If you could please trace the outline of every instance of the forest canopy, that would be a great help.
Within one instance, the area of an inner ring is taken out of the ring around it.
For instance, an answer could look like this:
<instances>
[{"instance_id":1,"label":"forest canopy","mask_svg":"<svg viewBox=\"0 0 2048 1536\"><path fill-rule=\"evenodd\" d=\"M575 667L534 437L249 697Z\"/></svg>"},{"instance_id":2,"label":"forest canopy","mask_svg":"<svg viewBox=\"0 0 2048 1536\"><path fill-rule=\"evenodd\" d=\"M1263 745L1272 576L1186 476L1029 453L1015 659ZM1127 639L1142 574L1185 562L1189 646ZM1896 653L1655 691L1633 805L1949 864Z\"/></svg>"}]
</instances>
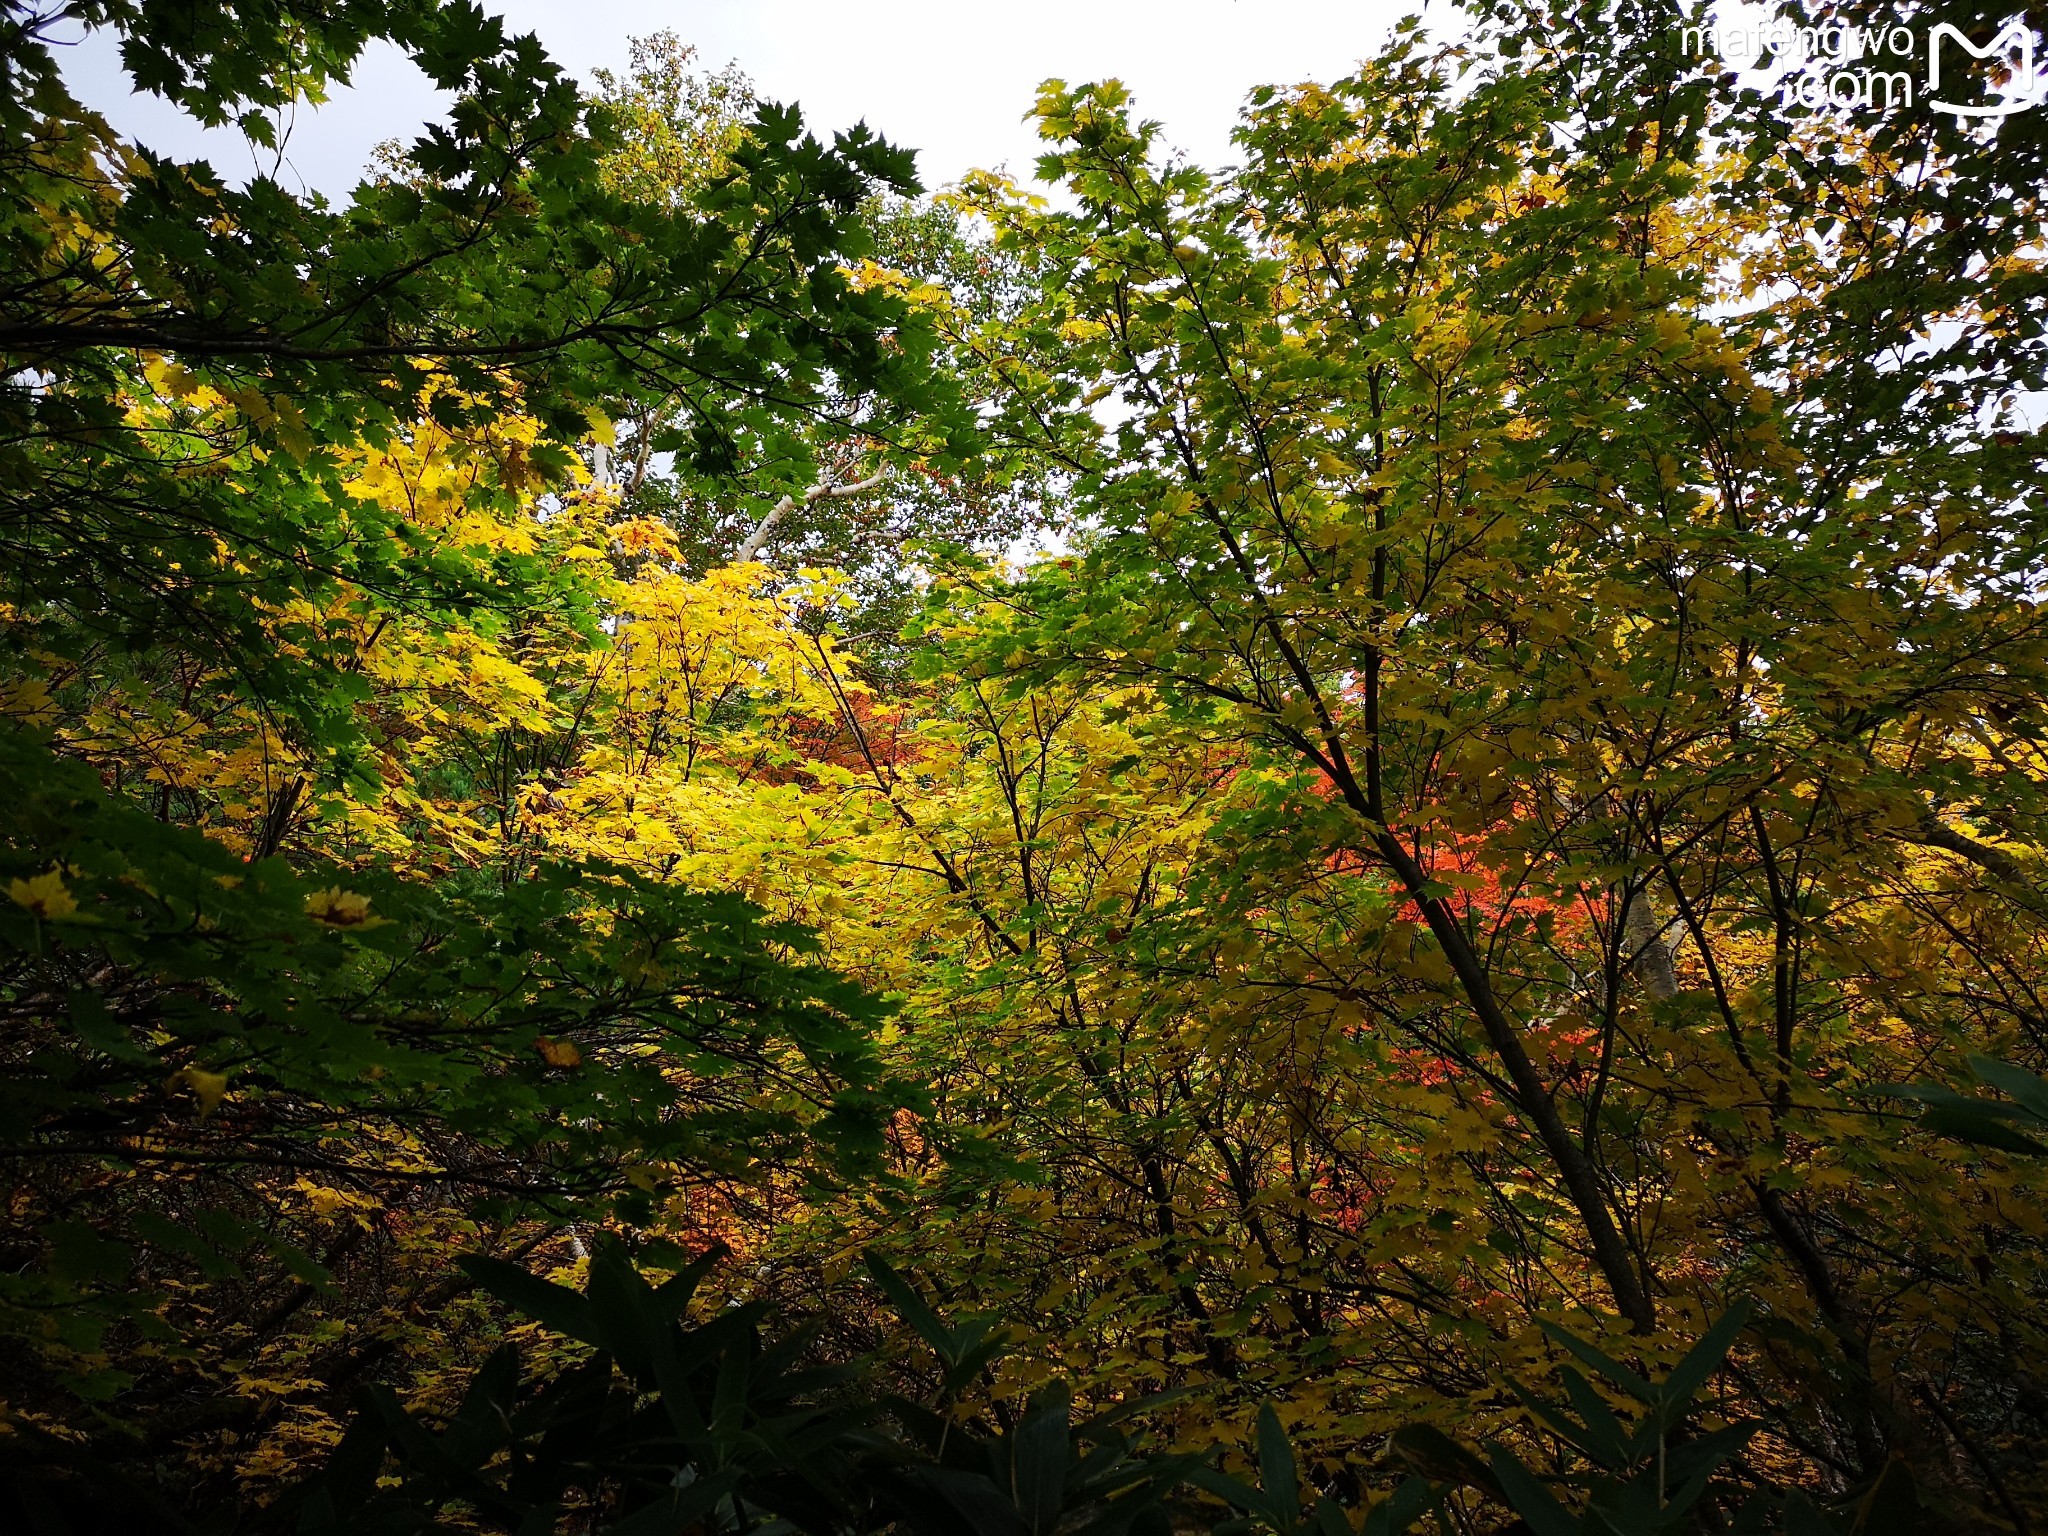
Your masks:
<instances>
[{"instance_id":1,"label":"forest canopy","mask_svg":"<svg viewBox=\"0 0 2048 1536\"><path fill-rule=\"evenodd\" d=\"M1115 79L1040 87L1036 182L983 171L939 190L869 128L822 129L664 33L585 86L469 0L0 3L0 1519L30 1532L1068 1536L2048 1530L2048 542L2043 526L2048 108L2028 104L2041 25L1964 1L1781 9L1780 24L1955 33L1946 89L1874 106L1829 93L1823 52L1771 88L1693 46L1718 25L1705 6L1467 0L1448 28L1404 22L1376 57L1244 101L1228 165L1190 163ZM455 105L380 154L344 202L153 152L74 99L60 64L79 27L114 34L133 86L271 145L279 109L324 98L377 42L402 49Z\"/></svg>"}]
</instances>

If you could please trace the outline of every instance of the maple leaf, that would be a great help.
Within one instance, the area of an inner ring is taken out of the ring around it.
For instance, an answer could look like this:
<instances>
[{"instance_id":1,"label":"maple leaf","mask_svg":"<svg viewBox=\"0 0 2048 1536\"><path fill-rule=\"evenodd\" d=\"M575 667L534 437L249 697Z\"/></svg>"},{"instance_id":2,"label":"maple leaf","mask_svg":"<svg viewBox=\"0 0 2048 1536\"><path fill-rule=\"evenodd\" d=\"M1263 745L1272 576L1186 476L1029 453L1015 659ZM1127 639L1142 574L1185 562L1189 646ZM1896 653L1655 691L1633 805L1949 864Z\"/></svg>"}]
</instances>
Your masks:
<instances>
[{"instance_id":1,"label":"maple leaf","mask_svg":"<svg viewBox=\"0 0 2048 1536\"><path fill-rule=\"evenodd\" d=\"M315 920L336 927L367 927L377 922L369 916L370 898L334 886L308 896L305 905L306 914Z\"/></svg>"},{"instance_id":2,"label":"maple leaf","mask_svg":"<svg viewBox=\"0 0 2048 1536\"><path fill-rule=\"evenodd\" d=\"M65 917L76 911L76 902L63 881L61 871L54 868L44 874L28 879L16 878L9 883L9 895L17 903L42 918L49 919Z\"/></svg>"},{"instance_id":3,"label":"maple leaf","mask_svg":"<svg viewBox=\"0 0 2048 1536\"><path fill-rule=\"evenodd\" d=\"M583 1059L581 1051L574 1043L542 1036L535 1039L535 1049L548 1066L568 1070L580 1067Z\"/></svg>"}]
</instances>

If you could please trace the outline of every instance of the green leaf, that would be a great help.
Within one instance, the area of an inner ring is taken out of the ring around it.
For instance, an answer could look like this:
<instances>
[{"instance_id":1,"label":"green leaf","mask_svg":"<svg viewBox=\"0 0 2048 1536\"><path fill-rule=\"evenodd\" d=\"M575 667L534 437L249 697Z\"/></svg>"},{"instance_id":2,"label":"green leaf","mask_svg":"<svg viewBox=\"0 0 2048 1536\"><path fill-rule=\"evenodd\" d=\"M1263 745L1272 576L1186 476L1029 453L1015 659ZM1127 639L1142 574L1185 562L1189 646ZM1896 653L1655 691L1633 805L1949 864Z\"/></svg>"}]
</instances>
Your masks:
<instances>
[{"instance_id":1,"label":"green leaf","mask_svg":"<svg viewBox=\"0 0 2048 1536\"><path fill-rule=\"evenodd\" d=\"M153 1247L168 1253L183 1255L195 1263L205 1278L216 1281L237 1278L243 1274L242 1268L198 1231L170 1220L154 1211L143 1209L132 1214L130 1222L138 1236Z\"/></svg>"},{"instance_id":2,"label":"green leaf","mask_svg":"<svg viewBox=\"0 0 2048 1536\"><path fill-rule=\"evenodd\" d=\"M1032 1536L1051 1536L1062 1512L1068 1464L1071 1458L1069 1435L1069 1394L1063 1382L1036 1393L1012 1439L1011 1454L1017 1507Z\"/></svg>"},{"instance_id":3,"label":"green leaf","mask_svg":"<svg viewBox=\"0 0 2048 1536\"><path fill-rule=\"evenodd\" d=\"M1660 1411L1666 1423L1675 1425L1688 1408L1693 1397L1719 1369L1735 1340L1746 1325L1753 1310L1751 1303L1744 1299L1738 1302L1696 1342L1660 1385Z\"/></svg>"},{"instance_id":4,"label":"green leaf","mask_svg":"<svg viewBox=\"0 0 2048 1536\"><path fill-rule=\"evenodd\" d=\"M1643 1404L1654 1407L1659 1401L1656 1389L1641 1376L1595 1347L1579 1339L1556 1325L1544 1320L1537 1325L1547 1337L1574 1355Z\"/></svg>"},{"instance_id":5,"label":"green leaf","mask_svg":"<svg viewBox=\"0 0 2048 1536\"><path fill-rule=\"evenodd\" d=\"M1435 1490L1423 1478L1411 1476L1403 1480L1390 1497L1375 1506L1367 1516L1359 1536L1403 1536L1436 1501Z\"/></svg>"},{"instance_id":6,"label":"green leaf","mask_svg":"<svg viewBox=\"0 0 2048 1536\"><path fill-rule=\"evenodd\" d=\"M1892 1455L1872 1485L1854 1507L1847 1536L1918 1536L1926 1527L1926 1517L1911 1470L1902 1455Z\"/></svg>"},{"instance_id":7,"label":"green leaf","mask_svg":"<svg viewBox=\"0 0 2048 1536\"><path fill-rule=\"evenodd\" d=\"M1263 1488L1269 1504L1277 1513L1283 1512L1286 1523L1291 1527L1299 1509L1299 1493L1294 1452L1282 1423L1270 1404L1262 1404L1256 1421L1258 1457Z\"/></svg>"},{"instance_id":8,"label":"green leaf","mask_svg":"<svg viewBox=\"0 0 2048 1536\"><path fill-rule=\"evenodd\" d=\"M335 1277L330 1270L299 1245L273 1238L266 1245L274 1258L295 1278L323 1294L333 1294L335 1290Z\"/></svg>"},{"instance_id":9,"label":"green leaf","mask_svg":"<svg viewBox=\"0 0 2048 1536\"><path fill-rule=\"evenodd\" d=\"M1923 1111L1918 1122L1923 1129L1935 1134L2002 1151L2030 1155L2048 1154L2048 1146L2007 1124L2009 1116L1994 1109L1933 1107Z\"/></svg>"},{"instance_id":10,"label":"green leaf","mask_svg":"<svg viewBox=\"0 0 2048 1536\"><path fill-rule=\"evenodd\" d=\"M702 1281L731 1251L722 1243L718 1243L701 1255L683 1266L668 1280L653 1289L653 1299L658 1312L671 1320L679 1320L686 1314L689 1304Z\"/></svg>"},{"instance_id":11,"label":"green leaf","mask_svg":"<svg viewBox=\"0 0 2048 1536\"><path fill-rule=\"evenodd\" d=\"M707 1517L739 1488L743 1472L738 1468L725 1468L700 1476L685 1487L671 1489L603 1529L605 1536L674 1536L675 1532L692 1530L704 1524Z\"/></svg>"},{"instance_id":12,"label":"green leaf","mask_svg":"<svg viewBox=\"0 0 2048 1536\"><path fill-rule=\"evenodd\" d=\"M85 1043L97 1051L119 1062L148 1069L156 1069L161 1065L158 1058L135 1043L128 1029L116 1021L105 1002L98 994L77 988L69 997L68 1015L73 1029Z\"/></svg>"},{"instance_id":13,"label":"green leaf","mask_svg":"<svg viewBox=\"0 0 2048 1536\"><path fill-rule=\"evenodd\" d=\"M1984 1055L1972 1053L1966 1059L1979 1080L2017 1101L2032 1116L2048 1126L2048 1080L2016 1066Z\"/></svg>"},{"instance_id":14,"label":"green leaf","mask_svg":"<svg viewBox=\"0 0 2048 1536\"><path fill-rule=\"evenodd\" d=\"M1400 1460L1421 1476L1435 1482L1471 1486L1498 1492L1499 1486L1491 1470L1476 1455L1436 1428L1426 1425L1408 1425L1395 1430L1389 1437L1390 1448Z\"/></svg>"},{"instance_id":15,"label":"green leaf","mask_svg":"<svg viewBox=\"0 0 2048 1536\"><path fill-rule=\"evenodd\" d=\"M950 1363L956 1359L957 1343L953 1331L944 1324L912 1286L907 1282L876 1252L868 1250L863 1253L863 1260L870 1274L887 1296L899 1315L943 1361Z\"/></svg>"},{"instance_id":16,"label":"green leaf","mask_svg":"<svg viewBox=\"0 0 2048 1536\"><path fill-rule=\"evenodd\" d=\"M1630 1460L1629 1438L1622 1424L1596 1390L1576 1371L1567 1365L1558 1372L1572 1406L1578 1412L1579 1420L1573 1419L1524 1389L1520 1383L1510 1379L1511 1388L1530 1410L1597 1463L1614 1470L1622 1467Z\"/></svg>"},{"instance_id":17,"label":"green leaf","mask_svg":"<svg viewBox=\"0 0 2048 1536\"><path fill-rule=\"evenodd\" d=\"M49 1269L53 1276L69 1284L108 1284L124 1280L132 1269L134 1256L131 1245L102 1235L86 1222L65 1221L49 1224L41 1230L50 1247Z\"/></svg>"},{"instance_id":18,"label":"green leaf","mask_svg":"<svg viewBox=\"0 0 2048 1536\"><path fill-rule=\"evenodd\" d=\"M576 1292L547 1281L511 1263L485 1255L462 1255L456 1262L482 1288L507 1305L556 1332L586 1343L601 1346L602 1331L587 1300Z\"/></svg>"},{"instance_id":19,"label":"green leaf","mask_svg":"<svg viewBox=\"0 0 2048 1536\"><path fill-rule=\"evenodd\" d=\"M1508 1450L1495 1446L1490 1448L1490 1465L1509 1503L1530 1527L1535 1536L1583 1536L1580 1524L1532 1474Z\"/></svg>"}]
</instances>

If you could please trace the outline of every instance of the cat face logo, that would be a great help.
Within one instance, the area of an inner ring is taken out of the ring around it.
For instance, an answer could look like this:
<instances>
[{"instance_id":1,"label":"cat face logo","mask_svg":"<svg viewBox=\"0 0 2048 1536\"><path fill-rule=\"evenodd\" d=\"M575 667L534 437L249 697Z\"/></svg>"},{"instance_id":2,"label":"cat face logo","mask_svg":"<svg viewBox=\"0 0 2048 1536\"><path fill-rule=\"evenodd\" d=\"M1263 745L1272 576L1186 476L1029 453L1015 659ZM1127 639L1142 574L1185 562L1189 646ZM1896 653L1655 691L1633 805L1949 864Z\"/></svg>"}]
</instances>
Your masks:
<instances>
[{"instance_id":1,"label":"cat face logo","mask_svg":"<svg viewBox=\"0 0 2048 1536\"><path fill-rule=\"evenodd\" d=\"M2012 68L2010 76L2003 82L2007 98L1996 103L1972 106L1930 99L1930 106L1963 117L2000 117L2038 105L2033 32L2022 22L2014 19L1983 47L1977 47L1956 27L1947 23L1936 24L1928 34L1928 64L1927 87L1931 99L1940 90L1943 40L1951 40L1973 59L1997 61Z\"/></svg>"}]
</instances>

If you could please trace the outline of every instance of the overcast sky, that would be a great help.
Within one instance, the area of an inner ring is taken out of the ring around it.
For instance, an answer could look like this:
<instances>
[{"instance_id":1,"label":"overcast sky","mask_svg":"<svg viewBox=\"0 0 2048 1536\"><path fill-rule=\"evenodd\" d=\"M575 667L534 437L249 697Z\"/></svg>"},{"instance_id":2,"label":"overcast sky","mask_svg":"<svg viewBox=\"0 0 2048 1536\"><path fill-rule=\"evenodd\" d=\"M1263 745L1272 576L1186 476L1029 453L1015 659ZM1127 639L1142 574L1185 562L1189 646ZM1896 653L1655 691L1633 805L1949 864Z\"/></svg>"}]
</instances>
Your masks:
<instances>
[{"instance_id":1,"label":"overcast sky","mask_svg":"<svg viewBox=\"0 0 2048 1536\"><path fill-rule=\"evenodd\" d=\"M1394 22L1421 0L1037 0L1034 4L994 5L957 0L484 0L517 31L535 31L554 58L581 78L597 67L623 67L628 38L668 29L699 48L702 65L739 64L768 98L800 102L812 127L829 131L864 118L886 137L920 151L919 168L928 187L951 181L970 168L1004 165L1024 177L1039 151L1025 115L1040 80L1055 75L1074 83L1116 75L1134 89L1141 114L1164 121L1168 140L1211 165L1231 157L1228 136L1242 98L1255 84L1338 78L1384 42ZM351 87L317 113L300 113L287 148L284 184L345 196L379 140L411 137L440 107L422 74L387 48L365 58ZM238 134L199 135L161 100L129 95L113 41L101 36L68 51L64 65L73 90L131 136L165 153L210 158L218 171L239 181L251 173L251 153Z\"/></svg>"}]
</instances>

